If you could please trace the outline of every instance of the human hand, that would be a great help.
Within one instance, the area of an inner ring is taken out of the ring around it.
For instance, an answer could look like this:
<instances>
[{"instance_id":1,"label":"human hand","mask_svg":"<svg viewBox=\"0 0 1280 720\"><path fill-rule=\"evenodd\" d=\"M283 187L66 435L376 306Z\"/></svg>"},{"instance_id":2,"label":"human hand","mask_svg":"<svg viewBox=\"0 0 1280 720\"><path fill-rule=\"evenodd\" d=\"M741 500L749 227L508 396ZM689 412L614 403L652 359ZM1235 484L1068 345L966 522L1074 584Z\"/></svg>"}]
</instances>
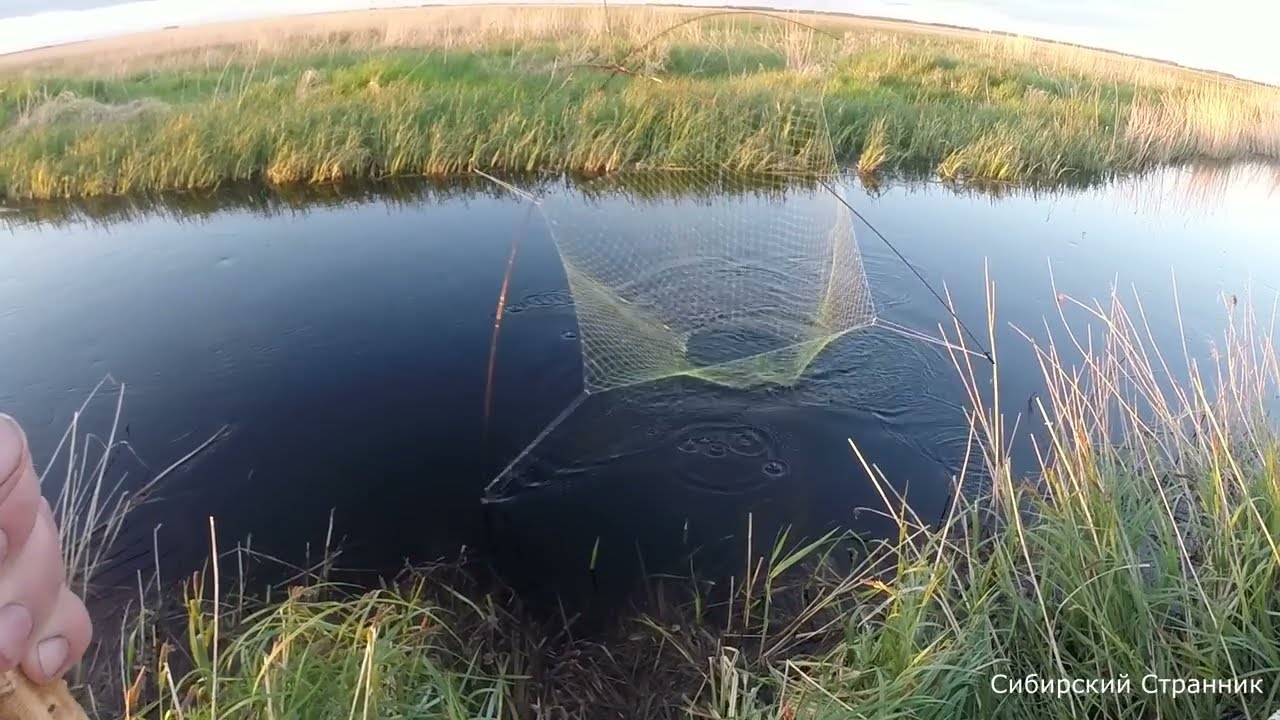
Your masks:
<instances>
[{"instance_id":1,"label":"human hand","mask_svg":"<svg viewBox=\"0 0 1280 720\"><path fill-rule=\"evenodd\" d=\"M40 495L38 480L23 431L13 418L0 414L0 673L19 666L27 677L36 684L46 684L59 678L84 655L92 634L91 624L85 605L67 586L57 529L50 506Z\"/></svg>"}]
</instances>

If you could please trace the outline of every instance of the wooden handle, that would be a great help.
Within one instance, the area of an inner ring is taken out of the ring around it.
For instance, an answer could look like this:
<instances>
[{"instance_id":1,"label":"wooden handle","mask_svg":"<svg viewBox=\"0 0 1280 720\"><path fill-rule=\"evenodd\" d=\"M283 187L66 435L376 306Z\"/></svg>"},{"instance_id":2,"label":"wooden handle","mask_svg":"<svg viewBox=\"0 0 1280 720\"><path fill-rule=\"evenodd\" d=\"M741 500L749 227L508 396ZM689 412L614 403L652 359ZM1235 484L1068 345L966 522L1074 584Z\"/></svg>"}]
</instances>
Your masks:
<instances>
[{"instance_id":1,"label":"wooden handle","mask_svg":"<svg viewBox=\"0 0 1280 720\"><path fill-rule=\"evenodd\" d=\"M61 680L46 686L36 686L21 672L13 671L0 676L0 720L89 720L84 710L70 694L65 682Z\"/></svg>"}]
</instances>

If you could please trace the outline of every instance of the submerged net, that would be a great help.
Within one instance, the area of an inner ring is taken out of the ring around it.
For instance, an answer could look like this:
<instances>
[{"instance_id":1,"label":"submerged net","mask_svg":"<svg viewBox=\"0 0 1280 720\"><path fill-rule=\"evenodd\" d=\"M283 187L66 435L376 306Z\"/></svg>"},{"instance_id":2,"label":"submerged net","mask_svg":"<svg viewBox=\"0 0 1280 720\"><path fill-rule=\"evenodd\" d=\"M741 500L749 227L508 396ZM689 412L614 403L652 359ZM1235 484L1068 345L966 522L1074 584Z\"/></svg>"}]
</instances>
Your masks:
<instances>
[{"instance_id":1,"label":"submerged net","mask_svg":"<svg viewBox=\"0 0 1280 720\"><path fill-rule=\"evenodd\" d=\"M562 260L577 313L587 393L684 375L731 387L794 383L823 348L841 335L874 323L875 309L856 241L852 214L838 196L837 165L820 100L780 102L753 139L753 153L774 158L771 172L742 175L721 167L669 170L628 170L579 184L579 192L543 197L539 204Z\"/></svg>"}]
</instances>

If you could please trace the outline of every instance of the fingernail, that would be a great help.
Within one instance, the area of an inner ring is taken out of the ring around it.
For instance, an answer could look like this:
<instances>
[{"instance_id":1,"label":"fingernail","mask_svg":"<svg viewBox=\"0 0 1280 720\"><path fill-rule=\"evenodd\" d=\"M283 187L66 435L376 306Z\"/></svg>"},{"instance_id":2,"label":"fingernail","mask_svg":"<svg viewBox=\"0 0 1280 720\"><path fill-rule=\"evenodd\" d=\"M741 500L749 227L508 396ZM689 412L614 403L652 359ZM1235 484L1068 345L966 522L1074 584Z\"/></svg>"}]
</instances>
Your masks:
<instances>
[{"instance_id":1,"label":"fingernail","mask_svg":"<svg viewBox=\"0 0 1280 720\"><path fill-rule=\"evenodd\" d=\"M54 637L41 641L37 647L37 659L42 672L49 678L53 678L62 670L67 658L69 650L69 643L64 637Z\"/></svg>"},{"instance_id":2,"label":"fingernail","mask_svg":"<svg viewBox=\"0 0 1280 720\"><path fill-rule=\"evenodd\" d=\"M20 427L16 421L8 415L0 414L0 486L15 474L23 457L23 435Z\"/></svg>"},{"instance_id":3,"label":"fingernail","mask_svg":"<svg viewBox=\"0 0 1280 720\"><path fill-rule=\"evenodd\" d=\"M19 662L26 651L28 640L33 629L33 619L29 612L24 606L14 603L0 609L0 662L7 668L11 668Z\"/></svg>"}]
</instances>

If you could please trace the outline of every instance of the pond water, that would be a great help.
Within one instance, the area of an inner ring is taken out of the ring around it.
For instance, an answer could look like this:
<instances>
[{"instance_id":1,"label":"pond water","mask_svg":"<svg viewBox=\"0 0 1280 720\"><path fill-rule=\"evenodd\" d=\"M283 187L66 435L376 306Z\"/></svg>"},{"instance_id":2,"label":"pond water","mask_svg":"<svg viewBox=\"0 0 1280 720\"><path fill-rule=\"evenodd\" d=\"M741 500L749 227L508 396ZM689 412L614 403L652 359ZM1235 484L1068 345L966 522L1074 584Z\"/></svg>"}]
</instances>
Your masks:
<instances>
[{"instance_id":1,"label":"pond water","mask_svg":"<svg viewBox=\"0 0 1280 720\"><path fill-rule=\"evenodd\" d=\"M347 567L386 570L472 548L525 590L572 594L587 586L593 555L596 587L624 587L639 574L687 569L689 552L713 570L741 562L747 531L767 540L787 525L807 534L841 526L872 534L888 532L880 494L849 447L850 438L924 519L940 516L968 440L963 387L948 350L887 328L888 323L933 335L951 317L901 259L859 222L854 229L881 325L853 331L825 348L795 386L738 390L677 377L586 397L521 460L529 467L498 503L482 503L486 486L583 392L583 365L573 294L548 227L517 197L487 184L285 198L246 191L146 205L123 200L95 206L38 205L0 214L0 406L26 424L38 459L46 463L76 410L104 374L126 383L122 435L130 444L110 473L135 484L183 456L225 425L227 435L166 482L161 499L135 516L107 578L126 584L134 570L159 563L169 575L187 572L207 557L209 516L224 547L251 537L254 549L299 563L332 533ZM1045 317L1056 317L1053 289L1081 298L1105 297L1114 286L1141 299L1160 341L1173 343L1184 333L1197 348L1224 327L1223 294L1249 293L1269 307L1280 279L1280 184L1273 168L1241 167L1174 169L1101 187L1053 192L975 193L927 183L868 189L849 179L848 198L937 289L948 288L960 317L986 342L986 277L996 284L1004 408L1012 417L1043 384L1030 349L1013 326L1043 337ZM490 378L489 361L497 300L515 238L519 241ZM84 428L106 434L114 401L97 401ZM700 213L675 190L654 212ZM553 185L548 191L575 203L573 186ZM1025 468L1034 460L1025 441L1014 458Z\"/></svg>"}]
</instances>

